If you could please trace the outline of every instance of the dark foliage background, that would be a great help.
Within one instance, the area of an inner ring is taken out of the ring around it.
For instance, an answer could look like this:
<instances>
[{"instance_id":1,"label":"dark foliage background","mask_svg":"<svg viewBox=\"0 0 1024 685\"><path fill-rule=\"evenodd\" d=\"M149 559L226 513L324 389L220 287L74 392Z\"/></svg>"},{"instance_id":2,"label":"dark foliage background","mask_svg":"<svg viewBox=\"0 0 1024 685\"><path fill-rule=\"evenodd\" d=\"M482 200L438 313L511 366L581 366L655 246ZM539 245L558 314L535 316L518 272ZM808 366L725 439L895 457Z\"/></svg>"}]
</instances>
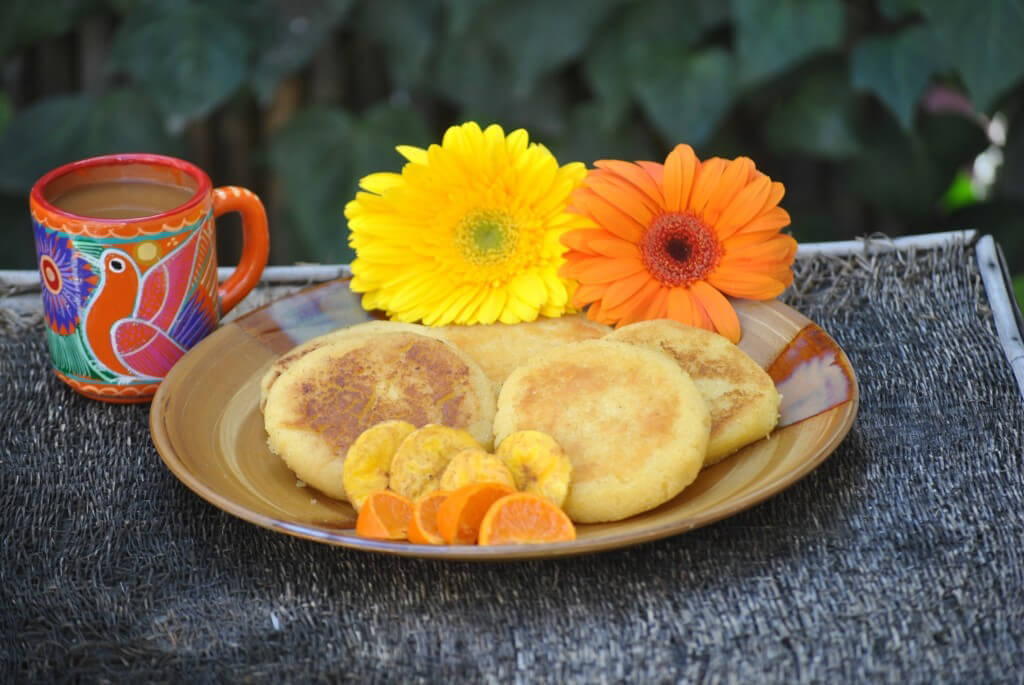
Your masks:
<instances>
[{"instance_id":1,"label":"dark foliage background","mask_svg":"<svg viewBox=\"0 0 1024 685\"><path fill-rule=\"evenodd\" d=\"M703 155L750 156L772 177L785 183L793 233L801 241L845 239L879 231L894 235L971 227L996 235L1016 273L1024 273L1024 0L515 0L46 0L7 0L0 12L3 93L0 97L0 268L33 268L34 256L27 226L26 193L36 177L56 165L90 155L122 151L164 152L190 159L208 170L216 184L244 184L263 196L272 217L272 263L348 261L342 209L363 173L401 168L395 144L429 145L450 125L469 119L525 128L564 162L608 157L661 160L676 142L689 142ZM239 248L229 225L220 239L222 261L231 262Z\"/></svg>"}]
</instances>

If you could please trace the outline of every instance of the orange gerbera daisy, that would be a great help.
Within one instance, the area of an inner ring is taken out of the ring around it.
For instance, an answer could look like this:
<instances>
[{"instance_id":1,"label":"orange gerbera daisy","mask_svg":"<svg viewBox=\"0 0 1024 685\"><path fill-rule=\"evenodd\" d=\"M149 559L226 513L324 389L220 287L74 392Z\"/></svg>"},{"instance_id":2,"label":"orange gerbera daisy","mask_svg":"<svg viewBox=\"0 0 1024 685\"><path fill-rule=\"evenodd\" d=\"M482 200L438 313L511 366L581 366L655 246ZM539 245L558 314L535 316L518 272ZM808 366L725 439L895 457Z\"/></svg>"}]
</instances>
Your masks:
<instances>
[{"instance_id":1,"label":"orange gerbera daisy","mask_svg":"<svg viewBox=\"0 0 1024 685\"><path fill-rule=\"evenodd\" d=\"M788 213L778 205L785 187L757 170L752 160L743 156L731 161L716 157L700 162L689 145L677 145L663 163L600 160L574 195L571 210L589 217L597 226L565 232L560 240L569 248L559 275L580 282L572 298L573 307L586 307L590 319L607 324L624 325L638 320L669 318L717 332L738 343L741 333L737 316L726 296L763 300L776 297L793 281L792 264L798 247L794 238L779 232L791 222Z\"/></svg>"}]
</instances>

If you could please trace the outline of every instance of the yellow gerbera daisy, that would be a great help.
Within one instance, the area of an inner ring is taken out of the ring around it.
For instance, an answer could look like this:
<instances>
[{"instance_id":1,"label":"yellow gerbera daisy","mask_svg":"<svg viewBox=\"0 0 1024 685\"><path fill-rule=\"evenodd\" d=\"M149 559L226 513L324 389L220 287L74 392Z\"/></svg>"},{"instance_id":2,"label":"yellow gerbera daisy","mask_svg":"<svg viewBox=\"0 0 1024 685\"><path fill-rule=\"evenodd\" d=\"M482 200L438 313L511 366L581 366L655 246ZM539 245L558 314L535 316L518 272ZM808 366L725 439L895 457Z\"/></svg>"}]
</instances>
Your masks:
<instances>
[{"instance_id":1,"label":"yellow gerbera daisy","mask_svg":"<svg viewBox=\"0 0 1024 685\"><path fill-rule=\"evenodd\" d=\"M401 145L396 150L408 160L400 173L377 172L360 179L362 191L344 208L350 231L349 242L354 251L352 290L363 293L362 304L367 310L382 309L392 319L436 325L531 321L540 316L559 316L571 310L570 297L575 284L557 275L566 249L559 240L566 231L591 225L587 218L565 211L573 191L582 184L587 172L582 162L559 166L554 156L541 144L529 143L527 131L519 129L506 136L498 124L483 130L473 121L447 129L441 144L425 149Z\"/></svg>"}]
</instances>

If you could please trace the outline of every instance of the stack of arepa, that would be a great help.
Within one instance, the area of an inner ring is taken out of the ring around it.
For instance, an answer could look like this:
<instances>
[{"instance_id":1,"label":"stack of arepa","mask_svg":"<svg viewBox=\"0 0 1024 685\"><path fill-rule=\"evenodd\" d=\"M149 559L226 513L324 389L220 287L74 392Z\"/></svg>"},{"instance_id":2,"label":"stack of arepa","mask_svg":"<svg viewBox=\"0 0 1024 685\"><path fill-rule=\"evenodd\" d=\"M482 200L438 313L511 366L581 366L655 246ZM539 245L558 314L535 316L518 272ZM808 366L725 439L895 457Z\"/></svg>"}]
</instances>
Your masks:
<instances>
[{"instance_id":1,"label":"stack of arepa","mask_svg":"<svg viewBox=\"0 0 1024 685\"><path fill-rule=\"evenodd\" d=\"M270 450L281 457L302 481L335 498L346 499L341 475L347 449L364 430L385 420L402 420L418 426L436 423L464 429L482 445L495 448L505 436L524 429L545 432L559 443L572 462L572 478L564 509L574 521L582 523L620 520L654 508L676 496L697 477L700 469L769 434L777 423L780 397L767 373L738 347L717 334L668 320L642 321L613 330L577 315L526 323L439 327L375 321L346 328L308 341L277 359L263 375L260 399Z\"/></svg>"}]
</instances>

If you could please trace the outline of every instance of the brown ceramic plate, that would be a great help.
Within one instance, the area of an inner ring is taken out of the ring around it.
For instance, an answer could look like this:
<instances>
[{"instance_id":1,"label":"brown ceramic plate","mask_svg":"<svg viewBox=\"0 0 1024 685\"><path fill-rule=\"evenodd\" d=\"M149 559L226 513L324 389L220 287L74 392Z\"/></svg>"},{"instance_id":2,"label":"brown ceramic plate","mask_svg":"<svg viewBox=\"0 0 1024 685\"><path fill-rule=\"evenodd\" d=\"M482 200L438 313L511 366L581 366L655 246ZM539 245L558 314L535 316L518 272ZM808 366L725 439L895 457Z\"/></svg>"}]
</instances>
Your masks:
<instances>
[{"instance_id":1,"label":"brown ceramic plate","mask_svg":"<svg viewBox=\"0 0 1024 685\"><path fill-rule=\"evenodd\" d=\"M579 525L577 541L566 543L493 547L419 545L362 538L354 533L354 509L297 482L293 473L268 450L259 407L259 381L265 369L280 354L311 337L370 318L342 279L289 295L220 328L181 358L157 390L150 414L151 437L166 466L191 490L222 510L269 529L325 543L383 553L454 560L504 560L554 557L614 549L679 534L733 515L771 497L809 473L839 445L855 420L858 402L857 383L844 353L823 331L798 312L778 302L736 302L744 334L740 347L771 372L789 402L783 408L782 428L705 471L678 497L654 510L618 523Z\"/></svg>"}]
</instances>

